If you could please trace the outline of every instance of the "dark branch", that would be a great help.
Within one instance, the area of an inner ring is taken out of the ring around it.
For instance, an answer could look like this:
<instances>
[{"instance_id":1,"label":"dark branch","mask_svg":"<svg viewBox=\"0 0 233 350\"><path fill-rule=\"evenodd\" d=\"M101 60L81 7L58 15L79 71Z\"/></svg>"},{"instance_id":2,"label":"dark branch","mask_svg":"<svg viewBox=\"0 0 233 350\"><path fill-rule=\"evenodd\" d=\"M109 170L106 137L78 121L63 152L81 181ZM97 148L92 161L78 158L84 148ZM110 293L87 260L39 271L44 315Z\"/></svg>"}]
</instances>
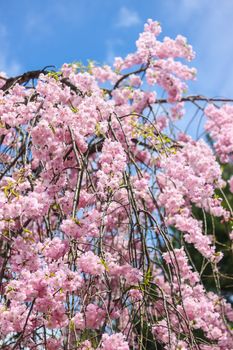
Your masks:
<instances>
[{"instance_id":1,"label":"dark branch","mask_svg":"<svg viewBox=\"0 0 233 350\"><path fill-rule=\"evenodd\" d=\"M8 78L5 83L1 88L1 90L6 91L10 88L15 84L17 83L19 84L23 84L29 82L30 80L37 79L41 73L46 74L47 74L50 72L44 69L43 70L39 70L31 71L25 73L21 75L19 75L15 77Z\"/></svg>"},{"instance_id":2,"label":"dark branch","mask_svg":"<svg viewBox=\"0 0 233 350\"><path fill-rule=\"evenodd\" d=\"M204 96L198 95L191 95L189 96L183 97L178 101L181 102L192 102L197 101L214 102L233 102L233 99L229 98L209 98ZM165 104L170 102L165 98L163 99L157 99L155 102L155 104Z\"/></svg>"}]
</instances>

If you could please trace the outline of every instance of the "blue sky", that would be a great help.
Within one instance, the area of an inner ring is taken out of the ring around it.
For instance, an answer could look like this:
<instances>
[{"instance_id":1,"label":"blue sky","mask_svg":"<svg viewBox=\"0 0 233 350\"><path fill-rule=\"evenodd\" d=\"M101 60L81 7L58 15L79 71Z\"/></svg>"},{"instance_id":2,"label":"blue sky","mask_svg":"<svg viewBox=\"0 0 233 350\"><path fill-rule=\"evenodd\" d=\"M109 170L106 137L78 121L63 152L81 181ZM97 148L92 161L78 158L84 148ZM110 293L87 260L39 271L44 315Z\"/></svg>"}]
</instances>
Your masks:
<instances>
[{"instance_id":1,"label":"blue sky","mask_svg":"<svg viewBox=\"0 0 233 350\"><path fill-rule=\"evenodd\" d=\"M147 18L152 18L161 22L163 31L161 37L166 36L175 37L178 33L186 36L198 55L192 64L198 69L198 79L190 88L190 93L201 93L210 96L224 96L233 97L233 0L114 0L0 0L0 70L6 71L10 76L29 70L42 68L48 65L54 65L58 68L65 62L71 62L79 60L93 59L101 63L110 63L114 55L123 56L135 49L135 41Z\"/></svg>"}]
</instances>

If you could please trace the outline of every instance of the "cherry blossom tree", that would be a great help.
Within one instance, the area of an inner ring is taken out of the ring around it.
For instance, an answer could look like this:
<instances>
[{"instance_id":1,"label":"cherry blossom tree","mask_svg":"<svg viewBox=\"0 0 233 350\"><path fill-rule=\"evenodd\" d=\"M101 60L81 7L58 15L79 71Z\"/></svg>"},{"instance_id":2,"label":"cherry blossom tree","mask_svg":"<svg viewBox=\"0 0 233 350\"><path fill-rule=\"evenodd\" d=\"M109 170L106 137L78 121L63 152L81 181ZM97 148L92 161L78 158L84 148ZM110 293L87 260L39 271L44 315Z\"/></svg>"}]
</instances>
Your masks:
<instances>
[{"instance_id":1,"label":"cherry blossom tree","mask_svg":"<svg viewBox=\"0 0 233 350\"><path fill-rule=\"evenodd\" d=\"M158 39L161 29L159 23L148 19L136 43L136 51L123 58L116 57L113 66L100 66L91 61L85 68L81 63L64 64L59 72L47 68L11 78L1 73L0 82L0 332L0 347L5 350L28 349L43 350L130 350L162 349L171 350L233 350L231 294L226 298L222 291L222 284L231 288L233 276L230 269L224 270L225 257L232 262L233 246L232 207L233 178L231 174L233 155L233 107L231 99L210 99L203 96L188 96L186 82L196 78L196 70L185 64L194 58L193 50L184 37ZM178 130L177 119L191 120L190 105L196 109L195 118L200 114L206 118L205 131L209 135L196 138Z\"/></svg>"}]
</instances>

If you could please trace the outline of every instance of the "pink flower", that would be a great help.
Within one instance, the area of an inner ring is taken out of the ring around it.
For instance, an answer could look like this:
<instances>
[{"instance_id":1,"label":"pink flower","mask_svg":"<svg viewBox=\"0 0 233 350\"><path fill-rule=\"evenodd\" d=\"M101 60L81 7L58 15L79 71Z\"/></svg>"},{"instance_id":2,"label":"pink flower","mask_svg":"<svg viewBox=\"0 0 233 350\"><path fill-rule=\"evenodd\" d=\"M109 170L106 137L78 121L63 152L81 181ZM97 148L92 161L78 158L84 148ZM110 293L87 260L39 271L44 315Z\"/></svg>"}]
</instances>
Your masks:
<instances>
[{"instance_id":1,"label":"pink flower","mask_svg":"<svg viewBox=\"0 0 233 350\"><path fill-rule=\"evenodd\" d=\"M100 258L92 252L90 251L81 255L81 257L79 258L77 263L79 268L84 272L87 273L94 275L101 275L105 270L104 266L101 262Z\"/></svg>"},{"instance_id":2,"label":"pink flower","mask_svg":"<svg viewBox=\"0 0 233 350\"><path fill-rule=\"evenodd\" d=\"M69 236L73 237L74 238L79 238L81 236L79 227L77 223L74 220L70 219L66 219L65 221L64 219L61 225L61 230Z\"/></svg>"},{"instance_id":3,"label":"pink flower","mask_svg":"<svg viewBox=\"0 0 233 350\"><path fill-rule=\"evenodd\" d=\"M228 182L229 182L230 190L233 194L233 175Z\"/></svg>"},{"instance_id":4,"label":"pink flower","mask_svg":"<svg viewBox=\"0 0 233 350\"><path fill-rule=\"evenodd\" d=\"M125 339L124 335L121 333L116 333L111 335L105 334L103 334L102 339L101 350L129 350L129 346Z\"/></svg>"}]
</instances>

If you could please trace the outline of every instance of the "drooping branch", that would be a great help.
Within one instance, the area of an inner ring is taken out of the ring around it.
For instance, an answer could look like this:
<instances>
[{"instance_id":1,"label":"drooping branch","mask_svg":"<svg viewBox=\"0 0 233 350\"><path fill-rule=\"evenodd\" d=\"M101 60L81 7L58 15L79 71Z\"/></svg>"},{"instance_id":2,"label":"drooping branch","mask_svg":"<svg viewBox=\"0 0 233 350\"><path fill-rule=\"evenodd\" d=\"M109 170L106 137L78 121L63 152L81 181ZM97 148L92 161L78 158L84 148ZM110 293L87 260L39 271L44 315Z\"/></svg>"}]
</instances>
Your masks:
<instances>
[{"instance_id":1,"label":"drooping branch","mask_svg":"<svg viewBox=\"0 0 233 350\"><path fill-rule=\"evenodd\" d=\"M226 103L233 102L233 98L216 97L210 98L205 96L199 95L188 95L190 96L183 97L178 101L181 102L190 102L201 101L211 103L211 102L215 102ZM163 99L157 99L155 102L155 104L166 104L170 102L165 98Z\"/></svg>"},{"instance_id":2,"label":"drooping branch","mask_svg":"<svg viewBox=\"0 0 233 350\"><path fill-rule=\"evenodd\" d=\"M6 91L10 88L17 83L21 85L27 83L31 80L38 79L38 78L41 73L46 74L50 73L49 72L46 68L50 67L48 66L41 70L39 70L29 71L17 76L8 78L6 80L4 77L5 83L0 89L4 91Z\"/></svg>"}]
</instances>

